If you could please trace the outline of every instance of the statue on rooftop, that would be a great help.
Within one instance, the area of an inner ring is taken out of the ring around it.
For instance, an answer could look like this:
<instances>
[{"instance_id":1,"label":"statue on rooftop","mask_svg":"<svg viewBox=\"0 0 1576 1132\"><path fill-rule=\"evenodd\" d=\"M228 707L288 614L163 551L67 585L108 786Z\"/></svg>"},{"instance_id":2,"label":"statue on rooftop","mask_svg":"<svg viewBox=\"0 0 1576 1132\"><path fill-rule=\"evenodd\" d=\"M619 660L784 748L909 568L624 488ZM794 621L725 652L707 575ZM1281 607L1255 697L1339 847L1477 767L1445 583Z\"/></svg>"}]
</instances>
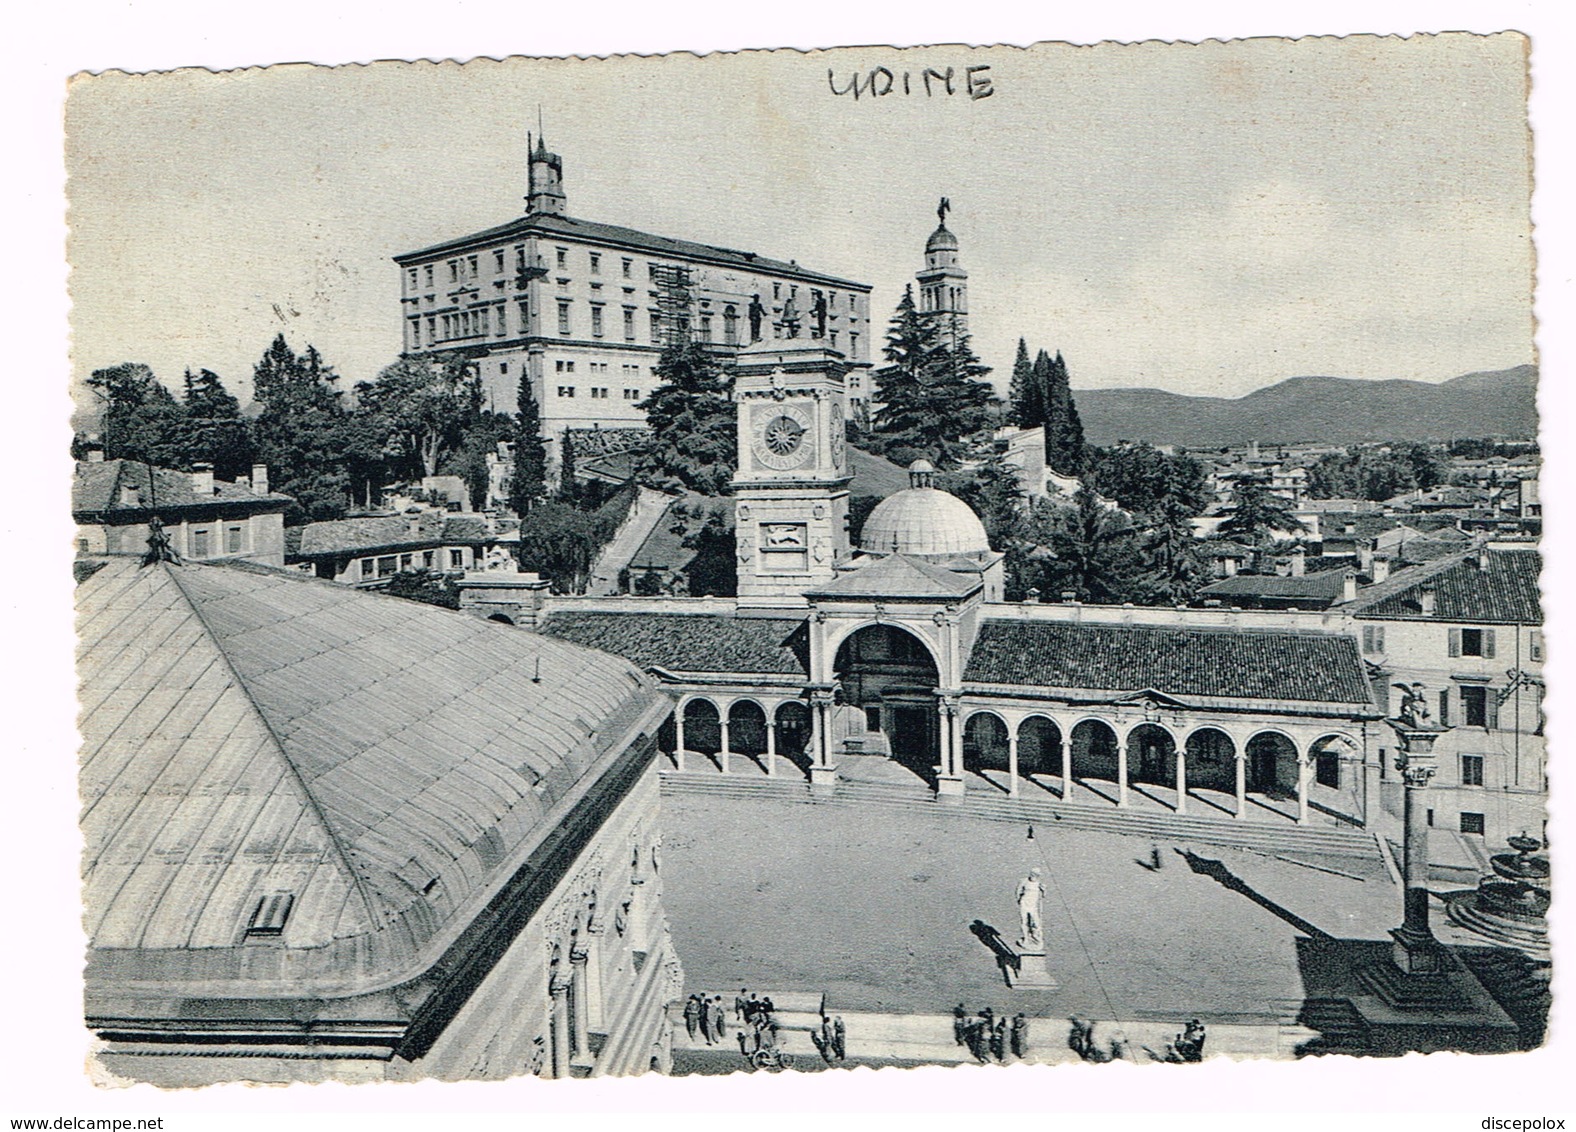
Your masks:
<instances>
[{"instance_id":1,"label":"statue on rooftop","mask_svg":"<svg viewBox=\"0 0 1576 1132\"><path fill-rule=\"evenodd\" d=\"M759 294L755 293L752 297L748 310L751 343L762 341L762 326L766 311Z\"/></svg>"}]
</instances>

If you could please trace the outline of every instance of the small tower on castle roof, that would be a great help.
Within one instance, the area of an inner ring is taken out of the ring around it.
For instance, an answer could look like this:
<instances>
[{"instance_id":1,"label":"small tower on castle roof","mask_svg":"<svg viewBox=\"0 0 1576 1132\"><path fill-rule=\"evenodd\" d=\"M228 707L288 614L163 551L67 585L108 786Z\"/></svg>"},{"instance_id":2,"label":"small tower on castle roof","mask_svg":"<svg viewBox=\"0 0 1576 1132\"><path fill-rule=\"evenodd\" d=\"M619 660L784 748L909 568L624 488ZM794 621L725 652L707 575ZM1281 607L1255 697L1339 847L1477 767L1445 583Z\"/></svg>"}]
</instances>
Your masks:
<instances>
[{"instance_id":1,"label":"small tower on castle roof","mask_svg":"<svg viewBox=\"0 0 1576 1132\"><path fill-rule=\"evenodd\" d=\"M561 156L547 150L543 135L539 132L533 137L528 131L528 176L527 213L562 215L566 208L566 196L563 189Z\"/></svg>"}]
</instances>

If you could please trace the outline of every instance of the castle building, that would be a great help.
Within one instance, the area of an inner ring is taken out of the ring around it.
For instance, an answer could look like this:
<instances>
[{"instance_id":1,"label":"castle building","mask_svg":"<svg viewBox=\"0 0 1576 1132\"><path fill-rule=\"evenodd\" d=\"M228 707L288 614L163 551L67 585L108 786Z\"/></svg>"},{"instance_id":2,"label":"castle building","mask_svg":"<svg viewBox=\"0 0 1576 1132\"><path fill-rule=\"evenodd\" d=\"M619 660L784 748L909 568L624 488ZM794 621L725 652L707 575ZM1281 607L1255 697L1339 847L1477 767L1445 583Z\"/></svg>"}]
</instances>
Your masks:
<instances>
[{"instance_id":1,"label":"castle building","mask_svg":"<svg viewBox=\"0 0 1576 1132\"><path fill-rule=\"evenodd\" d=\"M525 215L502 225L393 257L400 268L403 351L408 355L457 350L474 358L491 404L500 411L514 411L521 374L528 375L540 410L544 437L557 437L567 429L630 428L644 424L638 405L658 384L652 372L663 346L683 322L691 337L729 356L754 342L804 337L836 350L846 360L848 396L860 403L868 395L871 340L869 286L778 259L573 217L568 213L562 161L538 136L530 145Z\"/></svg>"}]
</instances>

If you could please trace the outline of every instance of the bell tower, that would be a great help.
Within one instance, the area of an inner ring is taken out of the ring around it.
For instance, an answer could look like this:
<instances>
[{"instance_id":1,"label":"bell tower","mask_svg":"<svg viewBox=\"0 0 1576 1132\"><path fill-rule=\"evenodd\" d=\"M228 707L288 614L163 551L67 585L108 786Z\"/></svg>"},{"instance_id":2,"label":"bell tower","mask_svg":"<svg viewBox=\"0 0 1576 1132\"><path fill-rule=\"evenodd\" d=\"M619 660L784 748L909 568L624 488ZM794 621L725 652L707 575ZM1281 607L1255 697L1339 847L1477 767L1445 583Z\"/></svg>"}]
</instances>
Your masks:
<instances>
[{"instance_id":1,"label":"bell tower","mask_svg":"<svg viewBox=\"0 0 1576 1132\"><path fill-rule=\"evenodd\" d=\"M847 523L850 473L845 438L846 400L844 377L847 367L841 354L813 341L792 339L757 343L739 352L734 369L738 462L734 479L738 596L740 606L803 606L805 590L832 580L836 566L850 557Z\"/></svg>"},{"instance_id":2,"label":"bell tower","mask_svg":"<svg viewBox=\"0 0 1576 1132\"><path fill-rule=\"evenodd\" d=\"M937 208L938 226L927 241L925 251L925 267L915 276L920 288L920 310L935 316L945 335L950 338L966 334L968 326L968 273L959 265L959 240L945 225L945 216L951 209L950 201L944 197Z\"/></svg>"}]
</instances>

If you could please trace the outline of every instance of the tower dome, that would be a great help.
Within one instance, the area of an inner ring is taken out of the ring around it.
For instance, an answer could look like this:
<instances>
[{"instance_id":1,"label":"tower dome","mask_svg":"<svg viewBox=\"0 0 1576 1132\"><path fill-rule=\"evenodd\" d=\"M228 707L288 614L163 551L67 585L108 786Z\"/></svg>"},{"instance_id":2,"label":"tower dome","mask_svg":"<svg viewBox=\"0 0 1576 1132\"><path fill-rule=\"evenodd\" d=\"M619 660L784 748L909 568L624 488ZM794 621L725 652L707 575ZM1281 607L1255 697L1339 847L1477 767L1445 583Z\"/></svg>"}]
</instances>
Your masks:
<instances>
[{"instance_id":1,"label":"tower dome","mask_svg":"<svg viewBox=\"0 0 1576 1132\"><path fill-rule=\"evenodd\" d=\"M929 485L932 468L928 461L918 460L910 469L911 480L915 485L887 497L875 507L865 521L860 538L860 549L869 554L898 553L923 557L947 557L990 553L990 547L983 523L967 503L958 497Z\"/></svg>"},{"instance_id":2,"label":"tower dome","mask_svg":"<svg viewBox=\"0 0 1576 1132\"><path fill-rule=\"evenodd\" d=\"M942 223L931 235L927 241L925 250L927 254L936 251L943 250L958 251L959 243L957 237Z\"/></svg>"}]
</instances>

